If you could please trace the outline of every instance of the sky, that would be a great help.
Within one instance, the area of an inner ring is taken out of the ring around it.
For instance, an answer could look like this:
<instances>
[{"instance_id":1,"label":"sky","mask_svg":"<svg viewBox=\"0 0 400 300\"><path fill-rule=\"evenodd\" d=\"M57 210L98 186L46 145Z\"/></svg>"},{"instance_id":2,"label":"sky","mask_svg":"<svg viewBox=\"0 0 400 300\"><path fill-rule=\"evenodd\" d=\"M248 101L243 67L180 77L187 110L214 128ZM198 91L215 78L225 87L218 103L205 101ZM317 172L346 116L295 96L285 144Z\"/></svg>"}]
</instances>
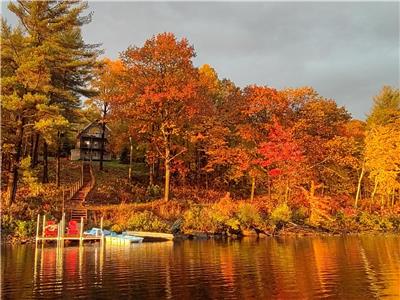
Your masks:
<instances>
[{"instance_id":1,"label":"sky","mask_svg":"<svg viewBox=\"0 0 400 300\"><path fill-rule=\"evenodd\" d=\"M344 105L355 118L364 119L371 109L373 96L379 92L384 84L399 88L400 74L399 47L400 29L399 18L400 2L114 2L89 2L89 11L93 11L93 21L83 28L84 40L90 43L101 43L105 55L113 59L118 58L119 54L130 46L142 46L145 40L160 32L173 32L179 38L186 37L194 47L197 55L194 61L195 65L209 64L215 69L220 78L228 78L241 87L251 84L266 85L277 88L311 86L322 96L333 99L340 105ZM3 2L2 13L12 24L13 18Z\"/></svg>"}]
</instances>

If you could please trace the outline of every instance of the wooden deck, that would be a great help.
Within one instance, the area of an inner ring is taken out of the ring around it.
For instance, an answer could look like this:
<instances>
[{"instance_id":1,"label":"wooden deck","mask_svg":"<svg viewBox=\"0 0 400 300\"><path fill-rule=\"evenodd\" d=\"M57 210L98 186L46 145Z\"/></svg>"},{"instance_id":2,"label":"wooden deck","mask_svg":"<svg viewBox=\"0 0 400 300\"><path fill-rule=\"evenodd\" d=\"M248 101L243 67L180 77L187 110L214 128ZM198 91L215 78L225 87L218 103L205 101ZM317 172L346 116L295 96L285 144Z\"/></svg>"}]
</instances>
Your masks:
<instances>
[{"instance_id":1,"label":"wooden deck","mask_svg":"<svg viewBox=\"0 0 400 300\"><path fill-rule=\"evenodd\" d=\"M41 217L39 214L37 218L36 235L36 243L41 242L43 243L47 241L56 241L57 243L67 241L78 241L82 243L86 241L104 241L104 235L89 235L84 233L84 224L83 217L81 217L79 228L79 234L73 233L75 234L67 233L66 228L65 214L64 212L62 218L59 223L48 225L51 226L57 226L56 235L46 235L46 218L44 214L42 224L40 224ZM103 226L103 218L101 218L101 222L100 227L102 230ZM42 232L39 231L42 226Z\"/></svg>"},{"instance_id":2,"label":"wooden deck","mask_svg":"<svg viewBox=\"0 0 400 300\"><path fill-rule=\"evenodd\" d=\"M154 239L173 240L175 235L166 233L151 232L133 231L127 231L127 234L130 235L147 238Z\"/></svg>"}]
</instances>

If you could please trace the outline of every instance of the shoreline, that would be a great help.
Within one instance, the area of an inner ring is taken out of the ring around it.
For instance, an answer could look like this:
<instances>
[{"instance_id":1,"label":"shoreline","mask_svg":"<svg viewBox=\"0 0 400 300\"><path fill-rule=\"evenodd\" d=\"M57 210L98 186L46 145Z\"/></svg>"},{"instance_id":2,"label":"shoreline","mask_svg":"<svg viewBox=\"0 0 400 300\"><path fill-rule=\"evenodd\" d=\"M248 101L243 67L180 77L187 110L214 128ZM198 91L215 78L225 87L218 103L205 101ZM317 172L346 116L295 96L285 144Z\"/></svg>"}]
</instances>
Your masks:
<instances>
[{"instance_id":1,"label":"shoreline","mask_svg":"<svg viewBox=\"0 0 400 300\"><path fill-rule=\"evenodd\" d=\"M244 230L239 233L213 233L196 231L174 234L174 238L173 241L177 242L187 240L239 240L243 238L272 238L291 237L295 238L312 237L326 237L363 235L367 234L372 235L385 235L389 234L400 235L400 231L383 231L371 230L349 231L326 231L314 229L315 230L299 225L295 226L298 227L295 231L293 227L285 228L274 233L262 232L257 233L255 230ZM36 241L34 236L30 237L17 237L9 235L1 238L1 243L4 244L11 245L34 244Z\"/></svg>"}]
</instances>

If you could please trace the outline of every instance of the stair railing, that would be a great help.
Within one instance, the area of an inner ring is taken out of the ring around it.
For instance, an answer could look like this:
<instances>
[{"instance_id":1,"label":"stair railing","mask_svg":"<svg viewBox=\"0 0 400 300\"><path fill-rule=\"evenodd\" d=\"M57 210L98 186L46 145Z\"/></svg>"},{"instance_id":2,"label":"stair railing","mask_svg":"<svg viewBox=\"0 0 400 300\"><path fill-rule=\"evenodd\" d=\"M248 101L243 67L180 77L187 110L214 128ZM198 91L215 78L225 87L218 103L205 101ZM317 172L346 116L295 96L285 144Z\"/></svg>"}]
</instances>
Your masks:
<instances>
[{"instance_id":1,"label":"stair railing","mask_svg":"<svg viewBox=\"0 0 400 300\"><path fill-rule=\"evenodd\" d=\"M80 179L77 181L71 184L65 188L66 187L63 187L62 192L62 213L64 213L65 209L65 202L68 201L66 202L70 201L83 186L83 173L81 173Z\"/></svg>"}]
</instances>

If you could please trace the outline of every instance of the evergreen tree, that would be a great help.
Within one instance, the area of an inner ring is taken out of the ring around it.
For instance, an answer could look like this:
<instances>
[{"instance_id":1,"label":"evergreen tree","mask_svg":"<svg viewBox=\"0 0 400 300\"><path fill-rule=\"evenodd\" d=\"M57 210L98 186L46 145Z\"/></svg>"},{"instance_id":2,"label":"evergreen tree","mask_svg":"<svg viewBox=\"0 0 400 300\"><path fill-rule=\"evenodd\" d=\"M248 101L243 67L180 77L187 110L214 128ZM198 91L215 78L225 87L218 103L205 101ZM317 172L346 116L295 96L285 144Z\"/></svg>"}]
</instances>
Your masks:
<instances>
[{"instance_id":1,"label":"evergreen tree","mask_svg":"<svg viewBox=\"0 0 400 300\"><path fill-rule=\"evenodd\" d=\"M56 182L60 186L60 169L61 139L71 123L76 117L76 110L80 105L80 96L91 96L91 90L86 87L91 78L98 54L97 45L88 45L84 43L81 34L81 26L91 21L91 15L80 17L81 13L87 8L86 4L79 1L20 1L10 3L8 7L18 18L20 26L14 31L5 25L2 34L2 57L6 63L2 65L2 81L6 83L2 94L8 96L7 100L2 104L6 114L11 114L17 125L14 135L16 153L13 158L9 187L10 194L8 204L15 200L15 196L18 179L18 166L20 161L25 126L31 126L44 137L44 169L43 180L47 180L47 144L55 146L57 159ZM29 109L29 121L26 115Z\"/></svg>"},{"instance_id":2,"label":"evergreen tree","mask_svg":"<svg viewBox=\"0 0 400 300\"><path fill-rule=\"evenodd\" d=\"M44 54L41 48L32 47L29 37L26 36L21 28L12 29L2 20L1 43L2 41L1 55L2 103L1 101L4 133L5 137L2 144L3 149L8 149L10 158L10 169L8 181L8 195L6 205L10 205L15 199L19 172L18 171L22 155L24 136L27 127L34 125L37 107L47 102L47 94L50 88L50 74L49 70L44 63Z\"/></svg>"}]
</instances>

